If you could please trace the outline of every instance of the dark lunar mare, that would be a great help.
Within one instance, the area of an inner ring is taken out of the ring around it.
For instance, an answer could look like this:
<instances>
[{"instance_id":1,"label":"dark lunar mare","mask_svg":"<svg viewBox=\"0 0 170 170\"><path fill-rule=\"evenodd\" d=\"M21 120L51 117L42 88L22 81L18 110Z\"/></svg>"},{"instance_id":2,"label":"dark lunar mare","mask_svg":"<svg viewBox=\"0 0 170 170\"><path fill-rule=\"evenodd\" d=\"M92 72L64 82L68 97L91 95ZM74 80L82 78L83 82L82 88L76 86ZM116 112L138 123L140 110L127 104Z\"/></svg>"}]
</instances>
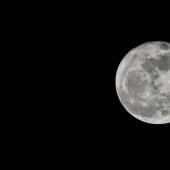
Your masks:
<instances>
[{"instance_id":1,"label":"dark lunar mare","mask_svg":"<svg viewBox=\"0 0 170 170\"><path fill-rule=\"evenodd\" d=\"M144 70L145 71L149 73L152 73L158 65L159 61L158 63L158 60L151 58L147 59L147 57L141 65Z\"/></svg>"},{"instance_id":2,"label":"dark lunar mare","mask_svg":"<svg viewBox=\"0 0 170 170\"><path fill-rule=\"evenodd\" d=\"M141 65L144 71L145 71L149 74L151 79L151 84L149 85L151 85L153 89L152 90L154 94L157 93L159 93L159 88L160 88L162 84L161 83L157 85L155 83L155 79L156 81L159 77L159 74L157 70L155 69L157 68L161 71L165 72L170 70L170 53L168 53L166 54L157 56L159 57L159 60L152 58L146 58L144 61Z\"/></svg>"},{"instance_id":3,"label":"dark lunar mare","mask_svg":"<svg viewBox=\"0 0 170 170\"><path fill-rule=\"evenodd\" d=\"M129 110L131 112L135 115L139 115L145 118L154 118L156 114L156 111L160 109L162 107L156 106L154 102L150 102L147 109L147 106L146 108L141 105L142 100L136 101L134 101L133 105L132 103L131 105L130 98L127 93L124 92L123 89L118 89L118 93L122 102Z\"/></svg>"},{"instance_id":4,"label":"dark lunar mare","mask_svg":"<svg viewBox=\"0 0 170 170\"><path fill-rule=\"evenodd\" d=\"M151 73L155 71L156 67L158 67L158 69L162 71L166 71L170 70L170 53L166 53L168 54L159 55L158 58L159 56L159 60L152 58L146 58L142 64L141 65L144 70L145 71L149 73Z\"/></svg>"},{"instance_id":5,"label":"dark lunar mare","mask_svg":"<svg viewBox=\"0 0 170 170\"><path fill-rule=\"evenodd\" d=\"M167 71L170 70L170 53L164 55L160 55L160 60L159 61L158 68L163 71Z\"/></svg>"}]
</instances>

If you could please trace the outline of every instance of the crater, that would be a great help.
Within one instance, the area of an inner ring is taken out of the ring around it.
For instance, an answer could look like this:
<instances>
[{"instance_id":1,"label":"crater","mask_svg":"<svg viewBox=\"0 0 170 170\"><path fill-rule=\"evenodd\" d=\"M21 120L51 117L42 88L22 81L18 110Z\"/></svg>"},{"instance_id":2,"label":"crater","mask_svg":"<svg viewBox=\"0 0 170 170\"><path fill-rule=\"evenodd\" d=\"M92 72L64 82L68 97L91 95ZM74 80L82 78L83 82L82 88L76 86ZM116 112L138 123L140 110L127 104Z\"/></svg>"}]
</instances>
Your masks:
<instances>
[{"instance_id":1,"label":"crater","mask_svg":"<svg viewBox=\"0 0 170 170\"><path fill-rule=\"evenodd\" d=\"M159 48L162 50L169 50L170 48L168 44L165 42L163 42L159 44Z\"/></svg>"}]
</instances>

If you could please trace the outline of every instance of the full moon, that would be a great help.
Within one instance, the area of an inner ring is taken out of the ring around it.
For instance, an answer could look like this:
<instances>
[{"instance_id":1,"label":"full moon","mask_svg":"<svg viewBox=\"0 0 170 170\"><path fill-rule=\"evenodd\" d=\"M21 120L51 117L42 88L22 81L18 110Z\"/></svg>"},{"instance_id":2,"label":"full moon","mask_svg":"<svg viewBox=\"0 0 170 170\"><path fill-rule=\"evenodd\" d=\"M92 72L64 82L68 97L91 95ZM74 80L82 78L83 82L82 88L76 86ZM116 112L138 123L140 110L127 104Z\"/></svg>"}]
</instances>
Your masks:
<instances>
[{"instance_id":1,"label":"full moon","mask_svg":"<svg viewBox=\"0 0 170 170\"><path fill-rule=\"evenodd\" d=\"M161 41L156 41L152 42L147 42L134 48L127 53L120 63L117 70L116 75L115 84L116 82L116 90L120 101L124 108L128 112L137 119L147 123L154 124L163 124L170 123L170 43Z\"/></svg>"}]
</instances>

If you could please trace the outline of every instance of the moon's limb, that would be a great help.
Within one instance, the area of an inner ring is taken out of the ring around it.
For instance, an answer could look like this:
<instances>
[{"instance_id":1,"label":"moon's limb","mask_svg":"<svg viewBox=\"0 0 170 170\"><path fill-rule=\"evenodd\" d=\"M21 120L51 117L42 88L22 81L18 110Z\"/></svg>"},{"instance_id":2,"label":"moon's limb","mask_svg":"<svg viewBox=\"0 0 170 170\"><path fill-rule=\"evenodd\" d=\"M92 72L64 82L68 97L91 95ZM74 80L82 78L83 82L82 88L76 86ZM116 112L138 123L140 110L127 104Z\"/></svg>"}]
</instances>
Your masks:
<instances>
[{"instance_id":1,"label":"moon's limb","mask_svg":"<svg viewBox=\"0 0 170 170\"><path fill-rule=\"evenodd\" d=\"M133 116L138 119L147 123L156 124L161 124L168 123L170 122L170 109L169 107L169 112L166 116L160 115L163 113L163 109L161 113L160 108L153 104L154 100L152 99L155 97L149 87L146 92L142 94L143 98L146 98L146 102L141 101L139 102L138 103L130 98L128 93L124 82L126 81L126 73L127 73L129 69L136 67L136 68L140 68L141 62L143 60L147 57L150 58L150 57L158 60L160 58L156 57L161 54L165 54L168 52L170 52L170 48L163 49L160 49L160 44L163 42L149 42L151 43L146 43L139 46L131 50L123 59L119 65L117 70L115 82L116 84L116 89L119 99L126 110ZM160 82L163 83L164 87L165 87L170 90L169 86L164 84L167 84L162 80L160 78ZM166 80L168 76L169 77L170 77L170 73L168 71L167 73ZM161 72L159 72L160 74L161 76Z\"/></svg>"}]
</instances>

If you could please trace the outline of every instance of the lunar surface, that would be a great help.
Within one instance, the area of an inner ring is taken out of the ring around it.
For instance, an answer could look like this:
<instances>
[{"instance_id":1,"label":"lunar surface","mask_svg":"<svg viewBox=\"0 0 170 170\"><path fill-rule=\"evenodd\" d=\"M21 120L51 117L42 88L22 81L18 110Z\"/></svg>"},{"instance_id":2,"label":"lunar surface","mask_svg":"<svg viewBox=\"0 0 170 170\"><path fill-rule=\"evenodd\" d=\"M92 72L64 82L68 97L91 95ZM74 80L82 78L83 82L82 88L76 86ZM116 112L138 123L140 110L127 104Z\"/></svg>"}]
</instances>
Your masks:
<instances>
[{"instance_id":1,"label":"lunar surface","mask_svg":"<svg viewBox=\"0 0 170 170\"><path fill-rule=\"evenodd\" d=\"M170 123L170 42L156 41L154 42L148 42L138 46L127 53L127 55L123 58L118 67L116 75L116 90L121 103L128 112L133 116L138 119L147 123L156 124L163 124Z\"/></svg>"}]
</instances>

